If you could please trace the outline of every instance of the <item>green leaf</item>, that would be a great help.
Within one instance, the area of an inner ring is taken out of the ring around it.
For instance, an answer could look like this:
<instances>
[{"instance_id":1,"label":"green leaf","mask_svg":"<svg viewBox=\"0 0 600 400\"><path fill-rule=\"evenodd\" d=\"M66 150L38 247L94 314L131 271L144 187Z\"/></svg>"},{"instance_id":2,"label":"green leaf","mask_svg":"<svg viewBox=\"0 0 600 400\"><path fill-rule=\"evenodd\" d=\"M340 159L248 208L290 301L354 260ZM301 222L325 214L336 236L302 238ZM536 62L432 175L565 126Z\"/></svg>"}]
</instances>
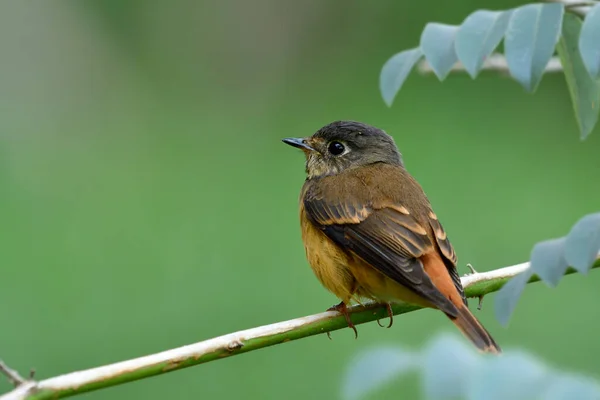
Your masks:
<instances>
[{"instance_id":1,"label":"green leaf","mask_svg":"<svg viewBox=\"0 0 600 400\"><path fill-rule=\"evenodd\" d=\"M352 400L360 398L384 384L414 368L418 365L418 359L415 354L396 347L382 347L374 349L368 350L357 357L350 365L345 375L343 386L342 385L344 399Z\"/></svg>"},{"instance_id":2,"label":"green leaf","mask_svg":"<svg viewBox=\"0 0 600 400\"><path fill-rule=\"evenodd\" d=\"M587 273L597 257L600 250L600 213L586 215L582 218L573 226L566 239L565 246L565 257L567 262L574 268L581 273Z\"/></svg>"},{"instance_id":3,"label":"green leaf","mask_svg":"<svg viewBox=\"0 0 600 400\"><path fill-rule=\"evenodd\" d=\"M483 65L484 61L494 50L498 46L506 31L512 10L504 11L500 11L478 10L469 15L460 26L455 39L455 48L458 58L472 78L476 78Z\"/></svg>"},{"instance_id":4,"label":"green leaf","mask_svg":"<svg viewBox=\"0 0 600 400\"><path fill-rule=\"evenodd\" d=\"M423 379L424 391L426 394L426 398L431 400L463 398L464 394L467 390L470 378L478 367L481 359L471 344L464 341L453 335L441 335L435 338L424 352Z\"/></svg>"},{"instance_id":5,"label":"green leaf","mask_svg":"<svg viewBox=\"0 0 600 400\"><path fill-rule=\"evenodd\" d=\"M525 353L514 351L506 352L500 357L490 358L477 369L471 378L471 384L465 397L474 400L525 400L538 399L545 386L549 383L550 372L541 361Z\"/></svg>"},{"instance_id":6,"label":"green leaf","mask_svg":"<svg viewBox=\"0 0 600 400\"><path fill-rule=\"evenodd\" d=\"M428 23L425 28L421 36L420 45L422 51L437 77L443 81L454 65L458 60L455 50L454 41L458 27L456 26L437 23Z\"/></svg>"},{"instance_id":7,"label":"green leaf","mask_svg":"<svg viewBox=\"0 0 600 400\"><path fill-rule=\"evenodd\" d=\"M420 48L416 48L404 51L403 51L391 57L383 66L380 76L380 90L385 103L389 106L391 106L396 95L402 86L415 64L419 61L422 56L422 52Z\"/></svg>"},{"instance_id":8,"label":"green leaf","mask_svg":"<svg viewBox=\"0 0 600 400\"><path fill-rule=\"evenodd\" d=\"M578 49L579 36L582 24L581 20L576 16L568 12L564 17L561 37L557 49L559 55L563 66L564 72L582 139L585 139L593 129L598 119L598 115L600 108L600 84L590 76L584 64Z\"/></svg>"},{"instance_id":9,"label":"green leaf","mask_svg":"<svg viewBox=\"0 0 600 400\"><path fill-rule=\"evenodd\" d=\"M527 270L509 280L497 293L494 304L496 318L500 323L502 325L506 327L521 295L527 283L533 274L530 267Z\"/></svg>"},{"instance_id":10,"label":"green leaf","mask_svg":"<svg viewBox=\"0 0 600 400\"><path fill-rule=\"evenodd\" d=\"M551 287L555 287L563 276L569 265L565 259L564 253L565 245L565 238L553 239L538 243L533 248L531 255L530 269Z\"/></svg>"},{"instance_id":11,"label":"green leaf","mask_svg":"<svg viewBox=\"0 0 600 400\"><path fill-rule=\"evenodd\" d=\"M584 64L592 77L596 79L600 79L600 2L590 9L586 16L581 29L581 34L579 40L579 47Z\"/></svg>"},{"instance_id":12,"label":"green leaf","mask_svg":"<svg viewBox=\"0 0 600 400\"><path fill-rule=\"evenodd\" d=\"M564 6L560 3L552 3L550 4L530 4L514 9L509 21L504 41L505 55L511 76L519 82L526 90L531 92L535 91L542 78L543 73L555 49L561 30L562 19L564 12Z\"/></svg>"}]
</instances>

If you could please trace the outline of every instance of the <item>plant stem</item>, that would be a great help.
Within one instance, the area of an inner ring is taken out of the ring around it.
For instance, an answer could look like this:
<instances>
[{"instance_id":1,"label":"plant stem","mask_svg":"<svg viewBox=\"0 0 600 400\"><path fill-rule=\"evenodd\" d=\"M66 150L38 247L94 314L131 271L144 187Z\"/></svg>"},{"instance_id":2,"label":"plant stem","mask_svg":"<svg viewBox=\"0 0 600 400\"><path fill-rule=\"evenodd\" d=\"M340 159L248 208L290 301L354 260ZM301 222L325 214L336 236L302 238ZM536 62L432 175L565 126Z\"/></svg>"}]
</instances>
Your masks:
<instances>
[{"instance_id":1,"label":"plant stem","mask_svg":"<svg viewBox=\"0 0 600 400\"><path fill-rule=\"evenodd\" d=\"M334 311L330 311L237 332L185 346L138 358L86 370L70 373L41 381L25 380L14 390L0 397L0 400L43 399L57 399L87 392L157 375L208 362L323 333L334 331L347 327L345 318ZM497 291L511 278L529 268L529 262L482 273L475 273L461 278L467 296L480 298L489 293ZM380 305L371 303L363 306L350 306L352 322L357 325L387 317L387 309ZM421 307L405 304L397 304L392 307L394 315L405 314ZM600 268L600 258L595 261L593 268ZM529 282L536 282L540 279L535 275ZM577 272L570 268L565 274Z\"/></svg>"}]
</instances>

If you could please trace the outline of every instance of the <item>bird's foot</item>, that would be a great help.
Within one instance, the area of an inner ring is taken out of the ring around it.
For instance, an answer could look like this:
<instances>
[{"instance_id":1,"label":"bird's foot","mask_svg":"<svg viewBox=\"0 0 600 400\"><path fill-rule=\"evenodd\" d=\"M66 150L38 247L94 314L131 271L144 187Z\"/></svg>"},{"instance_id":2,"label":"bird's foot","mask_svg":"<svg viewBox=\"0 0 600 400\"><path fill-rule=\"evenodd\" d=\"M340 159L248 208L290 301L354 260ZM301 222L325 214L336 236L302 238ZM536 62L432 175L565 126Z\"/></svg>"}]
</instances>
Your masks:
<instances>
[{"instance_id":1,"label":"bird's foot","mask_svg":"<svg viewBox=\"0 0 600 400\"><path fill-rule=\"evenodd\" d=\"M353 329L353 330L355 334L355 340L358 336L358 333L356 328L354 324L352 323L349 312L348 311L347 305L342 301L342 302L327 309L327 311L336 311L343 315L345 318L349 328ZM327 332L328 337L331 339L330 334L331 333Z\"/></svg>"},{"instance_id":2,"label":"bird's foot","mask_svg":"<svg viewBox=\"0 0 600 400\"><path fill-rule=\"evenodd\" d=\"M384 303L383 306L385 306L389 317L390 321L387 327L388 328L390 328L392 326L393 322L393 312L390 303ZM380 319L377 319L377 322L380 327L382 327L384 326L380 323Z\"/></svg>"}]
</instances>

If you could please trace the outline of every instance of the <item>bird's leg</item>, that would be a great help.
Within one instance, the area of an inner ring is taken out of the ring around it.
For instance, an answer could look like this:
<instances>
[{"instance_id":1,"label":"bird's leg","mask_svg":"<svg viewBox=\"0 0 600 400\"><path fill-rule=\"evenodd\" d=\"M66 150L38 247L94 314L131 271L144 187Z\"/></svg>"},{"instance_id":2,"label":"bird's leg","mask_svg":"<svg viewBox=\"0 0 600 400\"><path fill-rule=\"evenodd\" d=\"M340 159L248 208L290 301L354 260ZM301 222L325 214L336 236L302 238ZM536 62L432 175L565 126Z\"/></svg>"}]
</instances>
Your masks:
<instances>
[{"instance_id":1,"label":"bird's leg","mask_svg":"<svg viewBox=\"0 0 600 400\"><path fill-rule=\"evenodd\" d=\"M336 311L343 315L345 318L349 328L353 329L353 330L355 334L355 340L358 336L358 333L356 328L354 324L352 323L347 307L346 303L343 300L342 302L327 309L327 311ZM328 336L331 340L331 338L328 331Z\"/></svg>"},{"instance_id":2,"label":"bird's leg","mask_svg":"<svg viewBox=\"0 0 600 400\"><path fill-rule=\"evenodd\" d=\"M388 328L390 328L392 326L393 322L393 311L390 303L384 303L383 306L385 306L389 317L390 321L387 327ZM380 319L377 319L377 322L380 327L382 327L384 326L380 323Z\"/></svg>"}]
</instances>

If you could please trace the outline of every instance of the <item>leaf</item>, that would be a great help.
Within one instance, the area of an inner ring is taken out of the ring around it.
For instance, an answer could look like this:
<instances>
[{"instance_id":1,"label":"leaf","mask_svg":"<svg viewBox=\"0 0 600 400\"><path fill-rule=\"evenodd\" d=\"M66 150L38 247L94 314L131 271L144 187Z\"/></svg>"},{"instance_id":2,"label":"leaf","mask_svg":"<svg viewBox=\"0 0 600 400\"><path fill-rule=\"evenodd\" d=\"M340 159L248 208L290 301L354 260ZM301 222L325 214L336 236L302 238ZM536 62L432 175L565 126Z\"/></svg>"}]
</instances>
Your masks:
<instances>
[{"instance_id":1,"label":"leaf","mask_svg":"<svg viewBox=\"0 0 600 400\"><path fill-rule=\"evenodd\" d=\"M546 365L543 361L524 351L506 349L502 355L481 354L463 338L453 334L438 334L425 348L416 352L409 352L393 347L382 347L365 352L354 360L344 378L345 382L343 386L344 399L358 399L375 388L397 376L408 371L416 370L421 376L426 398L430 400L455 399L480 400L518 400L522 399L567 400L600 400L600 382L587 376L573 373L560 371Z\"/></svg>"},{"instance_id":2,"label":"leaf","mask_svg":"<svg viewBox=\"0 0 600 400\"><path fill-rule=\"evenodd\" d=\"M469 15L460 26L456 35L455 44L455 48L458 58L472 78L476 78L483 65L485 60L499 44L506 31L512 10L504 11L500 11L478 10Z\"/></svg>"},{"instance_id":3,"label":"leaf","mask_svg":"<svg viewBox=\"0 0 600 400\"><path fill-rule=\"evenodd\" d=\"M584 64L578 49L578 41L582 23L578 17L570 13L566 13L564 18L561 37L557 50L563 66L566 81L568 86L576 117L579 127L582 139L585 139L593 129L598 119L598 113L600 109L600 84L591 78Z\"/></svg>"},{"instance_id":4,"label":"leaf","mask_svg":"<svg viewBox=\"0 0 600 400\"><path fill-rule=\"evenodd\" d=\"M470 400L522 400L538 399L540 394L548 383L549 371L542 362L525 353L513 351L504 353L502 357L494 357L489 359L478 368L470 379L471 384L465 397Z\"/></svg>"},{"instance_id":5,"label":"leaf","mask_svg":"<svg viewBox=\"0 0 600 400\"><path fill-rule=\"evenodd\" d=\"M527 91L534 92L542 78L543 73L553 53L561 31L561 26L564 9L563 4L557 3L549 4L530 4L514 9L509 21L504 42L505 54L510 73Z\"/></svg>"},{"instance_id":6,"label":"leaf","mask_svg":"<svg viewBox=\"0 0 600 400\"><path fill-rule=\"evenodd\" d=\"M521 295L526 285L533 273L529 267L528 269L509 280L498 292L495 299L494 305L496 317L500 324L506 327Z\"/></svg>"},{"instance_id":7,"label":"leaf","mask_svg":"<svg viewBox=\"0 0 600 400\"><path fill-rule=\"evenodd\" d=\"M418 62L422 56L422 52L420 48L415 48L413 49L403 51L391 57L383 66L380 76L380 90L385 103L389 106L391 106L396 95L402 86L407 77L414 66Z\"/></svg>"},{"instance_id":8,"label":"leaf","mask_svg":"<svg viewBox=\"0 0 600 400\"><path fill-rule=\"evenodd\" d=\"M413 353L394 347L380 347L380 348L369 350L358 356L350 365L344 377L343 390L343 398L351 400L357 399L363 396L367 393L390 381L394 378L414 368L417 364L417 356Z\"/></svg>"},{"instance_id":9,"label":"leaf","mask_svg":"<svg viewBox=\"0 0 600 400\"><path fill-rule=\"evenodd\" d=\"M531 255L530 269L551 287L555 287L563 276L569 265L565 259L564 253L565 243L565 238L553 239L541 242L536 244L533 249Z\"/></svg>"},{"instance_id":10,"label":"leaf","mask_svg":"<svg viewBox=\"0 0 600 400\"><path fill-rule=\"evenodd\" d=\"M474 370L479 368L480 358L471 345L460 339L452 335L439 335L428 347L424 353L423 384L427 399L447 399L462 398L468 387L470 378Z\"/></svg>"},{"instance_id":11,"label":"leaf","mask_svg":"<svg viewBox=\"0 0 600 400\"><path fill-rule=\"evenodd\" d=\"M581 273L587 273L597 257L600 250L600 213L586 215L580 219L572 228L566 238L565 249L565 254L566 262Z\"/></svg>"},{"instance_id":12,"label":"leaf","mask_svg":"<svg viewBox=\"0 0 600 400\"><path fill-rule=\"evenodd\" d=\"M425 28L421 36L420 45L422 51L437 77L443 81L454 65L458 60L455 50L454 42L458 27L439 23L428 23Z\"/></svg>"},{"instance_id":13,"label":"leaf","mask_svg":"<svg viewBox=\"0 0 600 400\"><path fill-rule=\"evenodd\" d=\"M592 379L586 377L573 375L562 375L553 380L553 382L547 387L546 391L542 397L545 400L570 400L574 399L581 400L596 400L600 399L600 387L597 382Z\"/></svg>"},{"instance_id":14,"label":"leaf","mask_svg":"<svg viewBox=\"0 0 600 400\"><path fill-rule=\"evenodd\" d=\"M579 47L583 62L591 76L595 79L600 79L600 2L591 8L587 14L583 23L579 40Z\"/></svg>"}]
</instances>

